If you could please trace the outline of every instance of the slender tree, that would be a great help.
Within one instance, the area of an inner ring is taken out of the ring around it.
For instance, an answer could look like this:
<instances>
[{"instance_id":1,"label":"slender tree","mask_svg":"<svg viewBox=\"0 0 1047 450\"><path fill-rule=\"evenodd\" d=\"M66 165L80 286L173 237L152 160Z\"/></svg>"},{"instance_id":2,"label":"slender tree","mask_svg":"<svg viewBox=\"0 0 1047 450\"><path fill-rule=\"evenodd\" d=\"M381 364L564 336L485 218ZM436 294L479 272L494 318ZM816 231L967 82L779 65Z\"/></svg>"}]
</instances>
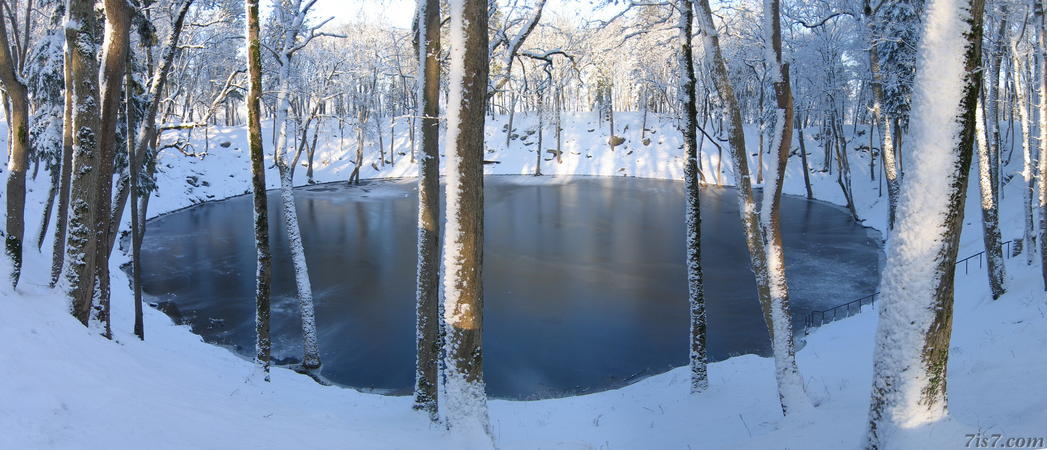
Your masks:
<instances>
[{"instance_id":1,"label":"slender tree","mask_svg":"<svg viewBox=\"0 0 1047 450\"><path fill-rule=\"evenodd\" d=\"M768 238L763 231L775 222L763 223L754 200L740 109L720 46L719 34L712 20L712 11L707 0L699 0L695 3L697 19L702 34L706 58L710 59L713 82L724 103L731 160L735 170L735 182L738 188L739 207L746 243L750 257L750 264L755 276L758 296L771 338L772 350L775 354L776 378L783 412L787 414L792 407L802 408L808 403L792 349L792 333L788 315L787 291L778 291L785 283L782 261L772 261L781 273L775 275L773 296L767 249ZM784 113L776 127L787 129ZM780 250L769 255L775 258L781 258ZM772 6L765 13L776 11ZM773 197L773 193L765 192ZM785 324L777 323L785 320Z\"/></svg>"},{"instance_id":2,"label":"slender tree","mask_svg":"<svg viewBox=\"0 0 1047 450\"><path fill-rule=\"evenodd\" d=\"M901 428L909 428L940 419L947 412L946 377L952 325L954 266L962 224L976 129L976 110L982 75L980 64L984 4L982 0L932 0L928 7L925 32L921 46L922 63L917 76L913 138L914 153L899 204L896 231L889 243L887 265L881 284L880 316L875 340L873 385L866 448L896 447L896 435Z\"/></svg>"},{"instance_id":3,"label":"slender tree","mask_svg":"<svg viewBox=\"0 0 1047 450\"><path fill-rule=\"evenodd\" d=\"M63 54L64 66L64 98L63 115L61 176L60 180L55 231L53 239L51 276L49 286L53 288L59 280L64 264L66 236L69 213L70 186L72 178L71 174L73 166L73 133L72 112L74 100L72 96L73 90L71 65L71 52L67 49ZM66 36L70 32L66 30Z\"/></svg>"},{"instance_id":4,"label":"slender tree","mask_svg":"<svg viewBox=\"0 0 1047 450\"><path fill-rule=\"evenodd\" d=\"M780 0L765 0L764 5L765 28L772 51L765 54L766 62L770 70L768 75L775 93L776 107L769 148L776 153L773 170L768 171L769 177L763 188L761 220L761 230L765 244L766 274L769 287L769 302L763 302L763 310L772 343L779 388L784 410L788 411L788 406L803 407L807 402L795 356L788 286L786 276L781 229L781 200L786 169L792 141L792 124L795 118L789 67L782 58L782 36L780 18Z\"/></svg>"},{"instance_id":5,"label":"slender tree","mask_svg":"<svg viewBox=\"0 0 1047 450\"><path fill-rule=\"evenodd\" d=\"M678 28L678 66L680 83L679 90L681 109L680 129L682 133L685 162L684 177L686 193L685 201L686 251L690 327L689 346L689 364L691 372L691 393L700 393L708 388L706 335L706 320L701 259L701 230L700 181L698 173L698 146L696 128L697 107L692 46L692 26L693 16L691 0L677 0L676 8L680 14Z\"/></svg>"},{"instance_id":6,"label":"slender tree","mask_svg":"<svg viewBox=\"0 0 1047 450\"><path fill-rule=\"evenodd\" d=\"M1020 126L1022 134L1021 139L1023 162L1021 174L1022 178L1023 226L1022 246L1024 250L1027 265L1033 265L1035 233L1034 221L1035 213L1033 206L1034 187L1035 183L1031 126L1032 126L1029 109L1029 101L1027 96L1028 84L1025 66L1023 62L1023 56L1019 53L1018 40L1014 39L1011 43L1012 66L1014 74L1015 107L1018 112Z\"/></svg>"},{"instance_id":7,"label":"slender tree","mask_svg":"<svg viewBox=\"0 0 1047 450\"><path fill-rule=\"evenodd\" d=\"M277 141L274 151L274 157L280 180L281 211L290 247L303 330L304 349L302 367L307 370L318 369L321 364L318 345L312 292L293 191L293 181L294 169L301 154L301 148L292 157L288 143L288 112L290 108L290 84L292 60L295 53L321 34L316 32L326 21L303 29L309 10L315 2L311 1L303 5L302 0L283 0L275 8L284 27L280 49L276 53L279 64L277 83L277 94L274 126L278 127Z\"/></svg>"},{"instance_id":8,"label":"slender tree","mask_svg":"<svg viewBox=\"0 0 1047 450\"><path fill-rule=\"evenodd\" d=\"M141 241L143 217L139 216L139 185L140 167L136 159L136 155L133 136L134 124L134 98L131 88L133 86L131 57L128 53L128 62L125 72L125 133L126 156L128 161L131 210L131 261L132 269L131 278L134 306L134 333L140 340L144 340L144 323L141 278Z\"/></svg>"},{"instance_id":9,"label":"slender tree","mask_svg":"<svg viewBox=\"0 0 1047 450\"><path fill-rule=\"evenodd\" d=\"M249 71L249 89L246 100L248 111L248 137L251 159L255 243L257 256L256 283L256 360L261 366L268 382L271 350L270 324L271 258L269 238L268 219L263 144L260 119L260 100L262 92L261 71L261 48L259 34L259 0L245 0L247 47L247 63Z\"/></svg>"},{"instance_id":10,"label":"slender tree","mask_svg":"<svg viewBox=\"0 0 1047 450\"><path fill-rule=\"evenodd\" d=\"M986 265L991 292L994 300L999 298L1005 291L1005 269L1003 257L1002 240L999 224L999 213L998 208L999 198L995 187L994 164L990 155L994 151L990 143L991 133L986 125L984 108L978 107L976 113L976 151L978 163L978 176L981 198L983 241L985 247Z\"/></svg>"},{"instance_id":11,"label":"slender tree","mask_svg":"<svg viewBox=\"0 0 1047 450\"><path fill-rule=\"evenodd\" d=\"M417 85L417 113L420 117L418 134L421 142L418 188L418 234L417 238L418 254L416 288L416 372L414 394L414 408L428 413L431 419L436 420L438 411L438 361L441 345L438 289L439 285L439 151L440 35L440 9L439 0L418 0L417 9L415 42L419 67Z\"/></svg>"},{"instance_id":12,"label":"slender tree","mask_svg":"<svg viewBox=\"0 0 1047 450\"><path fill-rule=\"evenodd\" d=\"M446 150L448 163L446 193L446 206L443 245L443 264L444 320L446 331L444 409L448 425L467 434L485 434L491 437L483 373L482 329L483 317L482 259L483 255L483 165L485 102L488 74L487 2L480 0L450 0L449 8L450 69L448 83Z\"/></svg>"}]
</instances>

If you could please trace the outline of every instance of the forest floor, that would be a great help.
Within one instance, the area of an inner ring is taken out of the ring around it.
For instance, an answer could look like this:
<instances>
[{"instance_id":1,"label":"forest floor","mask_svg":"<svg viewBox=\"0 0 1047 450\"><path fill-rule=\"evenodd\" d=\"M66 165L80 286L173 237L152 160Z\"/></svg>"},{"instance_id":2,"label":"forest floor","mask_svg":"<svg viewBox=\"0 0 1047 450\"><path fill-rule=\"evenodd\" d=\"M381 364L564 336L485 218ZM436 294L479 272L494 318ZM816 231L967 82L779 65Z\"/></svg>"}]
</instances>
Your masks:
<instances>
[{"instance_id":1,"label":"forest floor","mask_svg":"<svg viewBox=\"0 0 1047 450\"><path fill-rule=\"evenodd\" d=\"M128 259L119 249L112 259L114 340L108 342L70 317L62 292L47 288L51 244L48 236L39 252L35 243L50 178L43 171L30 182L26 219L27 239L23 280L16 291L0 282L0 306L5 318L0 341L0 448L460 448L474 446L410 409L411 399L363 393L347 388L322 386L289 370L276 368L267 384L255 366L226 349L210 345L157 310L145 308L146 341L132 335L132 300L125 273L116 269ZM797 356L814 409L784 419L779 408L771 359L745 355L710 365L710 390L698 396L688 395L688 369L678 368L617 390L561 399L532 401L491 400L490 413L497 446L504 448L854 448L861 444L867 418L876 313L871 307L861 314L814 330ZM1047 301L1037 265L1026 266L1024 255L1008 260L1008 293L996 301L991 300L984 269L958 272L949 377L950 417L937 423L908 431L911 448L963 448L970 434L1047 438L1047 377ZM671 121L648 116L650 145L642 144L640 114L623 112L616 117L617 134L626 140L612 152L607 145L606 127L589 114L565 115L562 162L541 161L546 175L618 175L681 179L680 139ZM152 216L204 201L245 193L250 187L244 128L212 128L205 143L200 129L191 138L197 158L166 149L159 159L158 191L149 211ZM534 173L536 138L514 139L505 149L504 117L495 117L488 126L489 173ZM316 182L346 180L351 169L347 155L355 152L355 129L346 125L341 146L337 124L331 124L320 137L315 159ZM886 189L869 180L867 152L850 151L856 207L866 226L885 229ZM405 128L398 125L395 164L370 168L377 139L372 126L363 178L414 176L417 166L411 163ZM982 250L978 185L972 176L959 255L965 256ZM1001 212L1004 240L1020 237L1023 218L1018 177L1005 186ZM843 205L835 174L813 173L815 198ZM785 193L804 194L799 157L790 160ZM716 147L706 141L703 157L704 173L712 178L718 156ZM813 168L822 168L821 150L809 129L807 147ZM525 136L535 123L532 117L516 117L516 133ZM1019 147L1005 173L1014 174L1021 163ZM729 161L724 161L725 183L733 184ZM305 184L305 167L298 168L296 183ZM275 169L269 168L268 185L276 187ZM857 292L840 299L842 303L870 293ZM7 260L0 257L0 273L7 273ZM547 130L545 149L556 140Z\"/></svg>"}]
</instances>

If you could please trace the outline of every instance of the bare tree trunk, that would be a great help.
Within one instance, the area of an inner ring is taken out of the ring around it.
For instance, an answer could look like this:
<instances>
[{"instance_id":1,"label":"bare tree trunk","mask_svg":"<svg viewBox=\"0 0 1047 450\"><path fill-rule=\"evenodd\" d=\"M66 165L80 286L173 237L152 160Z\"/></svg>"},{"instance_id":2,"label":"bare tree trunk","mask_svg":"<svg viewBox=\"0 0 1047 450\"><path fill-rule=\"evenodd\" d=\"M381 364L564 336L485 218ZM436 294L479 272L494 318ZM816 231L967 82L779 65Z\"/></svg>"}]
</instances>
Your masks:
<instances>
[{"instance_id":1,"label":"bare tree trunk","mask_svg":"<svg viewBox=\"0 0 1047 450\"><path fill-rule=\"evenodd\" d=\"M439 294L440 243L439 238L439 118L440 38L440 0L419 0L417 7L417 34L416 39L419 74L417 92L417 114L421 117L419 134L422 150L418 186L419 213L418 217L416 291L416 370L413 408L427 413L432 421L438 420L438 386L439 382L438 365L442 344L440 337Z\"/></svg>"},{"instance_id":2,"label":"bare tree trunk","mask_svg":"<svg viewBox=\"0 0 1047 450\"><path fill-rule=\"evenodd\" d=\"M1034 26L1038 29L1036 53L1039 58L1037 66L1041 69L1038 78L1039 84L1039 125L1040 147L1038 165L1038 193L1039 219L1039 250L1041 261L1041 269L1045 290L1047 290L1047 70L1042 68L1047 61L1045 54L1047 50L1047 25L1044 14L1042 2L1034 2L1035 21Z\"/></svg>"},{"instance_id":3,"label":"bare tree trunk","mask_svg":"<svg viewBox=\"0 0 1047 450\"><path fill-rule=\"evenodd\" d=\"M798 141L799 143L802 166L807 199L814 199L812 188L810 181L810 170L807 157L807 153L805 144L804 129L806 120L802 120L797 122Z\"/></svg>"},{"instance_id":4,"label":"bare tree trunk","mask_svg":"<svg viewBox=\"0 0 1047 450\"><path fill-rule=\"evenodd\" d=\"M37 239L37 250L42 251L42 246L47 235L54 205L56 199L60 188L60 182L62 169L60 159L59 164L51 168L50 173L50 186Z\"/></svg>"},{"instance_id":5,"label":"bare tree trunk","mask_svg":"<svg viewBox=\"0 0 1047 450\"><path fill-rule=\"evenodd\" d=\"M0 78L9 100L8 119L10 138L8 165L8 177L6 187L6 253L12 262L12 271L9 275L13 287L17 287L21 272L24 234L24 223L26 188L26 171L30 149L28 140L29 128L29 106L28 89L21 79L17 66L17 55L12 55L12 48L8 41L6 26L0 26ZM0 12L5 8L9 8L6 2Z\"/></svg>"},{"instance_id":6,"label":"bare tree trunk","mask_svg":"<svg viewBox=\"0 0 1047 450\"><path fill-rule=\"evenodd\" d=\"M58 206L55 231L53 240L51 276L49 286L53 288L59 280L64 263L67 224L68 220L71 174L73 167L73 119L72 115L73 101L73 90L70 58L71 54L67 49L64 56L64 78L65 98L63 124L63 152L62 156L60 190L58 198Z\"/></svg>"},{"instance_id":7,"label":"bare tree trunk","mask_svg":"<svg viewBox=\"0 0 1047 450\"><path fill-rule=\"evenodd\" d=\"M244 0L247 18L247 55L249 71L249 90L246 100L248 112L248 137L251 159L255 241L257 258L256 275L256 362L261 366L268 382L271 354L270 319L271 265L272 260L270 251L263 143L260 119L260 98L262 94L260 41L259 34L259 9L258 0Z\"/></svg>"},{"instance_id":8,"label":"bare tree trunk","mask_svg":"<svg viewBox=\"0 0 1047 450\"><path fill-rule=\"evenodd\" d=\"M97 44L98 22L94 9L94 0L67 0L67 45L71 50L70 60L74 102L72 119L73 137L73 156L69 227L65 263L66 292L71 301L73 315L84 325L88 323L93 300L96 248L99 243L96 234L96 215L105 213L98 210L98 182L100 115L98 87L98 73Z\"/></svg>"},{"instance_id":9,"label":"bare tree trunk","mask_svg":"<svg viewBox=\"0 0 1047 450\"><path fill-rule=\"evenodd\" d=\"M544 133L543 132L544 125L543 120L544 118L542 92L538 92L538 108L537 113L538 117L537 134L538 141L536 151L536 164L534 176L542 176L541 167L542 157L543 137Z\"/></svg>"},{"instance_id":10,"label":"bare tree trunk","mask_svg":"<svg viewBox=\"0 0 1047 450\"><path fill-rule=\"evenodd\" d=\"M773 350L780 397L784 413L788 413L790 408L805 408L810 405L803 388L803 382L795 358L791 309L785 267L781 229L781 199L786 169L792 141L792 125L795 119L788 64L783 63L779 0L766 0L764 15L774 58L767 61L771 69L769 74L775 94L777 110L769 143L771 151L777 152L774 170L769 171L770 177L764 185L762 202L761 223L766 249L766 275L769 288L769 302L761 302Z\"/></svg>"},{"instance_id":11,"label":"bare tree trunk","mask_svg":"<svg viewBox=\"0 0 1047 450\"><path fill-rule=\"evenodd\" d=\"M118 113L122 106L121 91L129 50L130 40L131 10L123 0L105 0L105 34L103 43L101 91L101 122L99 139L97 197L97 212L95 230L97 242L96 247L96 281L99 300L99 319L104 325L104 336L111 339L110 278L109 272L110 240L110 217L108 213L112 208L113 164L117 151L116 133Z\"/></svg>"},{"instance_id":12,"label":"bare tree trunk","mask_svg":"<svg viewBox=\"0 0 1047 450\"><path fill-rule=\"evenodd\" d=\"M897 435L902 428L913 428L938 420L947 414L946 386L954 294L954 264L963 222L964 208L976 129L975 115L982 74L979 68L981 56L983 0L970 0L959 8L949 2L930 2L926 17L926 32L921 42L921 55L914 95L914 148L922 157L912 159L910 171L906 176L907 194L899 199L897 230L888 249L887 266L881 284L880 314L874 348L874 373L866 449L891 448L899 445ZM940 236L929 241L925 230L939 230ZM960 92L941 90L943 86L962 85ZM962 51L954 42L965 42ZM963 67L956 64L962 57Z\"/></svg>"},{"instance_id":13,"label":"bare tree trunk","mask_svg":"<svg viewBox=\"0 0 1047 450\"><path fill-rule=\"evenodd\" d=\"M451 47L446 146L448 161L442 283L444 294L444 317L446 326L445 387L446 420L450 427L462 433L491 436L484 383L482 342L483 314L482 262L483 258L483 194L484 102L488 80L487 1L451 0L449 4L450 12L449 39L462 47Z\"/></svg>"},{"instance_id":14,"label":"bare tree trunk","mask_svg":"<svg viewBox=\"0 0 1047 450\"><path fill-rule=\"evenodd\" d=\"M1035 236L1033 201L1034 189L1034 176L1033 151L1031 137L1031 123L1029 111L1030 106L1027 97L1027 90L1026 73L1017 50L1017 41L1013 41L1011 47L1014 72L1015 94L1022 136L1022 142L1023 166L1021 174L1023 183L1022 187L1024 219L1022 245L1024 249L1026 264L1032 266L1034 253L1036 248L1034 244Z\"/></svg>"},{"instance_id":15,"label":"bare tree trunk","mask_svg":"<svg viewBox=\"0 0 1047 450\"><path fill-rule=\"evenodd\" d=\"M132 75L131 58L129 53L125 73L125 83L126 87L124 104L126 121L125 135L126 147L129 169L129 184L131 208L131 264L132 268L131 281L134 300L134 333L140 340L144 340L144 324L141 279L141 263L140 259L142 239L142 222L139 209L138 180L140 169L136 156L133 134L134 112L132 106L132 96L130 89L132 82Z\"/></svg>"},{"instance_id":16,"label":"bare tree trunk","mask_svg":"<svg viewBox=\"0 0 1047 450\"><path fill-rule=\"evenodd\" d=\"M701 221L698 146L695 121L697 113L692 43L692 30L693 12L691 0L677 0L676 6L680 14L678 28L679 50L677 55L680 84L679 91L681 106L681 128L685 161L684 177L686 193L685 202L686 249L689 315L689 365L691 374L690 391L695 394L705 391L709 384L707 371L706 318L701 257Z\"/></svg>"},{"instance_id":17,"label":"bare tree trunk","mask_svg":"<svg viewBox=\"0 0 1047 450\"><path fill-rule=\"evenodd\" d=\"M994 168L990 160L992 150L988 141L989 133L982 108L976 108L976 133L979 182L981 194L982 225L988 276L993 299L997 299L1006 291L1005 284L1005 270L1003 258L1002 241L999 225L998 197L995 191Z\"/></svg>"},{"instance_id":18,"label":"bare tree trunk","mask_svg":"<svg viewBox=\"0 0 1047 450\"><path fill-rule=\"evenodd\" d=\"M302 369L311 370L319 368L321 364L319 353L312 291L295 202L293 190L293 176L296 164L301 154L299 147L292 157L288 143L290 70L293 53L300 47L299 40L300 31L311 3L303 9L301 0L294 0L288 3L279 5L277 11L286 27L282 39L282 46L277 55L281 62L277 80L278 85L274 126L278 127L277 142L274 151L274 159L279 173L281 210L292 260L303 332L303 350Z\"/></svg>"},{"instance_id":19,"label":"bare tree trunk","mask_svg":"<svg viewBox=\"0 0 1047 450\"><path fill-rule=\"evenodd\" d=\"M720 48L718 32L713 22L709 0L698 0L695 5L707 57L711 58L713 81L725 104L725 113L728 117L728 141L735 170L735 182L738 187L739 208L751 265L756 280L758 296L765 318L780 316L782 312L773 304L768 269L768 256L766 252L766 237L763 232L759 213L753 197L752 182L748 166L741 112L729 78L726 63ZM803 392L802 381L796 368L789 348L782 348L787 343L791 347L791 329L787 325L788 335L774 334L779 327L770 327L772 348L775 353L777 381L783 412L787 414L792 407L802 408L807 401ZM785 123L781 122L781 127L786 128Z\"/></svg>"}]
</instances>

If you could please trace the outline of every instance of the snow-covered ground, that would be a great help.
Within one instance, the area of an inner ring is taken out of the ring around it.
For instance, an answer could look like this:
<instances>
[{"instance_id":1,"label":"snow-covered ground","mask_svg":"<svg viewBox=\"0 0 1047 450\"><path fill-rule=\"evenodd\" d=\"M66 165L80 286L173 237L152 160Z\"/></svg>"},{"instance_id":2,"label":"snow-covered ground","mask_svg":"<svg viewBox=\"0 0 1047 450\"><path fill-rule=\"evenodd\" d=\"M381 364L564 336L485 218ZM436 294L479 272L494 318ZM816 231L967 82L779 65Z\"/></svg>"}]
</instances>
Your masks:
<instances>
[{"instance_id":1,"label":"snow-covered ground","mask_svg":"<svg viewBox=\"0 0 1047 450\"><path fill-rule=\"evenodd\" d=\"M121 252L113 257L113 342L107 341L71 318L62 294L46 287L50 260L50 237L38 253L34 244L49 178L42 172L30 185L27 221L26 268L17 292L0 282L0 306L5 318L0 337L0 448L461 448L468 445L410 408L410 398L360 393L346 388L322 386L288 370L275 368L271 383L264 383L255 366L229 351L206 343L158 311L146 308L146 341L140 342L131 334L132 303L125 274L115 268L127 260ZM710 390L697 397L688 395L688 369L679 368L617 390L556 400L490 402L491 423L500 448L853 448L860 445L867 417L876 316L869 308L864 314L821 327L810 335L797 357L815 410L783 419L779 408L771 359L747 355L710 365ZM950 418L914 431L915 443L924 448L963 448L970 434L1047 438L1047 353L1047 303L1036 266L1025 266L1023 257L1008 260L1009 293L992 302L983 270L959 276L949 372ZM623 112L616 117L617 134L627 140L612 153L608 150L606 126L587 113L565 117L563 162L542 161L543 174L622 175L681 179L679 137L670 121L648 116L649 146L640 141L640 114ZM152 216L203 201L241 194L249 189L249 169L243 128L222 128L209 132L207 157L191 158L169 149L160 157L159 191L150 206ZM488 173L533 173L535 139L516 140L505 150L504 117L489 118L488 133ZM321 136L316 155L316 181L346 180L352 167L346 155L355 152L355 130L347 126L342 147L336 125ZM886 201L868 175L868 159L851 152L857 210L869 225L884 230ZM960 256L982 250L976 183L971 184ZM1002 210L1004 240L1018 236L1021 227L1020 182L1011 182L1005 188ZM396 155L396 164L371 169L373 146L366 155L363 178L413 176L416 168L406 155ZM817 173L811 176L817 198L839 204L844 200L833 174ZM799 157L792 157L786 179L785 193L804 193ZM716 163L717 149L707 141L703 150L705 173L711 176ZM812 167L821 168L821 148L809 140ZM517 116L516 133L525 136L534 119ZM397 152L409 152L405 131L398 126ZM205 149L200 129L193 135L198 153ZM267 175L271 187L277 187L275 167ZM296 182L305 183L305 167L298 168ZM7 273L7 261L0 257L0 273ZM1021 163L1017 153L1009 173Z\"/></svg>"}]
</instances>

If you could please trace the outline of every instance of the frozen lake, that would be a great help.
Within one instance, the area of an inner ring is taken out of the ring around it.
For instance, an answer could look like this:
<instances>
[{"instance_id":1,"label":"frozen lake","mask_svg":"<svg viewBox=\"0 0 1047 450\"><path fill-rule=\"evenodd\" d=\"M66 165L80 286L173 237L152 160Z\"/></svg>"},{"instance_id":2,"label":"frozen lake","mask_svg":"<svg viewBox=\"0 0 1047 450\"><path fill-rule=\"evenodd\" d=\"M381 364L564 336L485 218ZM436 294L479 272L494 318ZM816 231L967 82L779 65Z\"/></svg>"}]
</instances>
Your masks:
<instances>
[{"instance_id":1,"label":"frozen lake","mask_svg":"<svg viewBox=\"0 0 1047 450\"><path fill-rule=\"evenodd\" d=\"M564 396L610 389L687 363L688 310L684 260L683 183L677 181L607 177L535 178L527 176L487 176L485 182L485 299L484 362L488 393L493 397L524 399ZM417 200L414 181L371 181L363 185L325 184L295 190L316 305L324 377L338 384L389 394L409 394L414 378L414 291ZM255 257L250 196L242 196L177 211L150 221L142 250L144 290L148 301L158 304L209 342L229 347L248 358L254 353L254 285ZM854 222L843 208L787 195L783 201L782 228L795 325L807 311L842 303L875 291L879 276L880 238ZM769 354L769 340L756 297L733 190L707 187L702 191L702 245L710 359L714 361L745 353ZM272 332L274 358L288 364L301 356L301 332L291 264L276 195L270 193L270 226L274 258Z\"/></svg>"}]
</instances>

